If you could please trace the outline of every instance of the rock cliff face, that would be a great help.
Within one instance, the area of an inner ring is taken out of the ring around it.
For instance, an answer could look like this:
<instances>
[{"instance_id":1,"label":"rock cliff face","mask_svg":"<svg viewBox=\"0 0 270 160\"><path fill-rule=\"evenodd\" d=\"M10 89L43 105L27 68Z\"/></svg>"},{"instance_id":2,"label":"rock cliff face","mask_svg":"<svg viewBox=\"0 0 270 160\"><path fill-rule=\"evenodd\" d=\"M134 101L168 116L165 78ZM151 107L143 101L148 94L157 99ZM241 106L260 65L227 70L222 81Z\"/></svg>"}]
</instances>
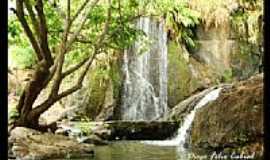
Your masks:
<instances>
[{"instance_id":1,"label":"rock cliff face","mask_svg":"<svg viewBox=\"0 0 270 160\"><path fill-rule=\"evenodd\" d=\"M199 45L198 49L192 53L198 60L206 64L216 73L223 78L222 81L226 80L227 76L232 76L229 78L238 80L241 79L246 79L248 78L259 70L260 58L258 55L260 55L259 47L258 44L253 44L243 41L239 36L236 30L230 26L230 23L216 28L214 27L204 30L202 26L198 27L197 32L198 39L197 41ZM233 23L233 21L230 22Z\"/></svg>"},{"instance_id":2,"label":"rock cliff face","mask_svg":"<svg viewBox=\"0 0 270 160\"><path fill-rule=\"evenodd\" d=\"M243 42L238 36L237 31L230 26L230 23L227 23L222 26L205 29L203 25L199 26L196 30L197 40L196 39L197 47L198 48L191 51L187 51L184 46L171 41L168 44L168 105L171 109L180 102L196 92L213 85L223 82L232 82L235 80L244 80L259 72L260 58L259 44L251 44L247 42Z\"/></svg>"},{"instance_id":3,"label":"rock cliff face","mask_svg":"<svg viewBox=\"0 0 270 160\"><path fill-rule=\"evenodd\" d=\"M107 56L101 54L94 63L93 67L89 71L87 79L85 79L85 83L83 89L77 92L71 96L67 98L63 105L70 107L75 105L77 109L73 111L76 118L76 120L93 120L102 121L111 119L115 118L114 111L116 107L119 102L122 78L121 69L121 53L114 53L113 55Z\"/></svg>"},{"instance_id":4,"label":"rock cliff face","mask_svg":"<svg viewBox=\"0 0 270 160\"><path fill-rule=\"evenodd\" d=\"M96 66L91 69L89 73L88 86L88 91L86 100L84 104L84 111L85 111L84 115L92 120L97 120L101 121L110 119L114 118L114 110L119 102L122 78L121 65L122 62L120 53L115 53L109 57L104 56L99 58L96 62Z\"/></svg>"},{"instance_id":5,"label":"rock cliff face","mask_svg":"<svg viewBox=\"0 0 270 160\"><path fill-rule=\"evenodd\" d=\"M260 63L260 58L257 53L259 50L258 45L251 44L240 41L237 33L230 25L230 23L227 23L222 26L216 27L211 27L206 30L202 24L196 30L198 48L192 51L188 51L183 44L179 44L172 40L168 40L167 45L168 54L167 75L167 104L169 109L174 108L178 104L192 95L198 92L217 84L225 82L232 82L236 80L243 80L248 78L258 72ZM86 117L91 120L97 120L101 121L115 119L120 119L121 115L120 103L122 98L120 94L123 88L124 80L123 74L121 69L123 64L123 54L119 53L115 53L114 55L99 57L96 64L91 69L89 72L89 78L85 81L90 85L86 85L85 90L82 94L78 92L78 96L71 97L70 100L75 100L75 105L66 104L66 106L79 106L81 113L80 118ZM155 67L152 67L151 74L156 74Z\"/></svg>"},{"instance_id":6,"label":"rock cliff face","mask_svg":"<svg viewBox=\"0 0 270 160\"><path fill-rule=\"evenodd\" d=\"M215 84L218 78L213 70L204 63L202 63L190 56L187 50L182 46L182 47L178 44L174 42L170 41L168 45L168 102L168 106L171 108L175 107L177 104L193 94L193 93L209 87L210 84Z\"/></svg>"},{"instance_id":7,"label":"rock cliff face","mask_svg":"<svg viewBox=\"0 0 270 160\"><path fill-rule=\"evenodd\" d=\"M248 153L255 152L262 155L263 127L263 75L257 75L247 80L235 83L230 87L222 90L218 99L199 110L196 114L191 131L191 143L194 148L219 149L227 151L234 149Z\"/></svg>"}]
</instances>

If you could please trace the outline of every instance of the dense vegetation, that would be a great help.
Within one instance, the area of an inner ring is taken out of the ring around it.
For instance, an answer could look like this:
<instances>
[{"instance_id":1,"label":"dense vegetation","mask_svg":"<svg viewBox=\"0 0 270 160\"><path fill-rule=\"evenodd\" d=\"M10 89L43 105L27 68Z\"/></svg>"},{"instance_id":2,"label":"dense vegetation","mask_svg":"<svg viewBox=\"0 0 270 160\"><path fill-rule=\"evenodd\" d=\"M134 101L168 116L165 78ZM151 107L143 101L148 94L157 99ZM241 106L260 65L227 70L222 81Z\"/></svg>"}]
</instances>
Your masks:
<instances>
[{"instance_id":1,"label":"dense vegetation","mask_svg":"<svg viewBox=\"0 0 270 160\"><path fill-rule=\"evenodd\" d=\"M42 130L48 126L38 126L38 117L56 102L69 95L81 88L83 83L84 78L89 68L97 55L102 53L108 56L112 53L123 50L128 47L135 41L138 36L143 36L143 32L135 28L136 19L145 16L151 16L157 19L165 18L168 30L171 30L175 39L179 42L183 42L192 47L196 46L192 40L192 32L189 28L199 23L198 18L198 14L188 8L187 2L159 1L142 1L130 0L122 1L118 0L98 1L90 2L89 0L72 2L68 0L66 1L33 1L29 0L20 1L16 1L16 8L12 9L14 13L11 17L9 23L9 36L12 65L21 68L33 68L35 71L29 82L24 89L20 98L17 108L19 115L17 120L15 121L14 126L25 126ZM75 73L78 80L72 87L62 90L61 85L65 80L74 76ZM35 106L35 102L39 95L45 88L49 88L47 99ZM20 34L23 30L26 34ZM81 73L76 72L78 69Z\"/></svg>"},{"instance_id":2,"label":"dense vegetation","mask_svg":"<svg viewBox=\"0 0 270 160\"><path fill-rule=\"evenodd\" d=\"M113 83L117 84L118 88L121 86L118 79L119 75L115 73L116 68L109 63L110 59L117 57L127 48L131 46L137 38L144 37L144 33L136 28L136 21L141 17L151 17L157 20L164 20L169 39L192 51L198 47L196 33L196 29L200 24L206 29L230 23L233 28L238 29L237 36L241 43L246 43L248 47L243 47L243 54L247 54L247 50L254 49L249 54L257 55L261 60L261 50L255 50L262 45L261 28L262 6L260 0L252 1L246 0L224 1L220 0L214 1L201 1L196 0L188 1L158 0L154 1L150 0L98 0L92 1L88 0L68 1L48 1L16 0L16 8L12 9L13 13L10 17L8 26L10 59L9 67L14 68L25 69L30 68L34 71L28 83L20 93L21 95L17 107L18 117L13 126L25 126L37 129L46 130L47 126L43 127L38 125L39 116L48 109L56 102L80 89L87 74L90 68L99 56L107 58L94 65L99 67L98 72L90 74L93 78L98 77L114 76ZM46 92L46 98L42 102L37 104L36 101L42 91ZM225 79L230 79L231 71L224 73ZM147 43L141 47L147 48Z\"/></svg>"},{"instance_id":3,"label":"dense vegetation","mask_svg":"<svg viewBox=\"0 0 270 160\"><path fill-rule=\"evenodd\" d=\"M262 29L263 23L262 0L73 0L12 0L8 25L9 57L8 75L9 145L10 157L25 159L32 157L40 159L56 158L74 155L93 154L93 145L104 145L108 153L95 154L98 160L100 155L106 159L112 154L115 159L130 159L120 154L131 156L131 160L140 153L148 154L142 159L164 158L160 153L164 152L165 159L179 159L174 153L183 155L177 148L191 148L190 153L196 152L197 148L225 152L254 153L260 157L263 153L262 112L263 76L262 71L263 47ZM131 141L135 148L127 152L123 148L128 148L120 142L120 147L114 147L114 140L162 140L169 137L170 141L163 141L168 145L171 141L174 147L160 147L158 151L152 145ZM178 128L177 134L174 138L170 137L175 134Z\"/></svg>"}]
</instances>

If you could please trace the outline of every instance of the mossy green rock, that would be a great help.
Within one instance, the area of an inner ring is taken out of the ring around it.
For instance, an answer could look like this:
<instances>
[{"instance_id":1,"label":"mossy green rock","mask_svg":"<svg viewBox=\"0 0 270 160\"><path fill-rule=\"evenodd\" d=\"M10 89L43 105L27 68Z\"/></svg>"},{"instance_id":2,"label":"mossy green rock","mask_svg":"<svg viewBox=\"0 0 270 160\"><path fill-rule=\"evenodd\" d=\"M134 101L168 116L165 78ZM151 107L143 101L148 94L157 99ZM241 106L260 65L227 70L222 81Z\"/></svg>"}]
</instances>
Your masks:
<instances>
[{"instance_id":1,"label":"mossy green rock","mask_svg":"<svg viewBox=\"0 0 270 160\"><path fill-rule=\"evenodd\" d=\"M175 42L170 41L168 45L168 106L171 108L175 106L180 102L188 97L198 90L201 90L210 86L210 84L215 84L218 78L215 74L211 68L204 64L199 62L191 56L183 46L181 46Z\"/></svg>"},{"instance_id":2,"label":"mossy green rock","mask_svg":"<svg viewBox=\"0 0 270 160\"><path fill-rule=\"evenodd\" d=\"M191 78L191 74L189 70L188 65L186 61L183 57L183 55L182 50L180 46L173 42L170 42L168 48L168 58L169 62L168 63L168 105L170 106L174 106L179 102L189 95L190 90L188 85Z\"/></svg>"},{"instance_id":3,"label":"mossy green rock","mask_svg":"<svg viewBox=\"0 0 270 160\"><path fill-rule=\"evenodd\" d=\"M121 86L122 77L121 70L121 59L120 61L121 54L113 55L108 59L102 60L96 63L96 67L90 70L89 77L89 87L87 100L85 104L86 115L89 119L94 120L104 120L111 119L114 115L114 109L117 103L119 102Z\"/></svg>"}]
</instances>

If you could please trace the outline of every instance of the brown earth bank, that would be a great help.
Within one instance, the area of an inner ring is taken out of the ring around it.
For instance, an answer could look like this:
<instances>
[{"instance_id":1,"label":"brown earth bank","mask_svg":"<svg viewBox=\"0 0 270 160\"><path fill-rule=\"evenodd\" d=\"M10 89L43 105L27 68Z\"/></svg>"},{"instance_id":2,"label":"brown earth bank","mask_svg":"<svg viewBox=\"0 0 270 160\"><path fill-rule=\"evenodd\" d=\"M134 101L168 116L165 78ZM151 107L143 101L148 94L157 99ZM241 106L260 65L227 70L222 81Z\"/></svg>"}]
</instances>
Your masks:
<instances>
[{"instance_id":1,"label":"brown earth bank","mask_svg":"<svg viewBox=\"0 0 270 160\"><path fill-rule=\"evenodd\" d=\"M191 137L190 139L193 149L200 148L214 150L218 150L227 153L236 152L242 154L250 155L254 153L260 157L263 153L263 109L263 75L262 74L251 77L250 79L243 81L234 83L231 87L227 87L222 90L218 99L210 103L206 106L198 110L195 117L191 131Z\"/></svg>"}]
</instances>

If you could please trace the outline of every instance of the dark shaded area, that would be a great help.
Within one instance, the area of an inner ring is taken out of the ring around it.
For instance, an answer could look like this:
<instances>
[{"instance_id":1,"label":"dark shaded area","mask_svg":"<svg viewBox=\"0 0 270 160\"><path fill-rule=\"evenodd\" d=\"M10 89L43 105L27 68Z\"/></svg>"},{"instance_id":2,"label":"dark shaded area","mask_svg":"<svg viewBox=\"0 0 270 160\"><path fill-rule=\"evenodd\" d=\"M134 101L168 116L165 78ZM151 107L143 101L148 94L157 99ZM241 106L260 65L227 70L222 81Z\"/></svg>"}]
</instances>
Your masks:
<instances>
[{"instance_id":1,"label":"dark shaded area","mask_svg":"<svg viewBox=\"0 0 270 160\"><path fill-rule=\"evenodd\" d=\"M270 129L269 118L268 120L270 113L270 103L269 99L270 91L270 72L270 66L269 62L270 58L270 38L269 34L270 30L270 23L269 18L270 20L269 8L270 4L269 1L265 0L264 3L264 47L264 60L263 58L264 64L264 89L264 134L264 158L266 159L270 159L270 153L269 151L270 147L269 138L270 140L269 127Z\"/></svg>"},{"instance_id":2,"label":"dark shaded area","mask_svg":"<svg viewBox=\"0 0 270 160\"><path fill-rule=\"evenodd\" d=\"M173 136L177 130L179 126L179 122L161 121L149 121L151 122L145 121L111 121L105 123L109 125L109 129L111 130L111 134L109 138L109 140L138 140L163 140Z\"/></svg>"},{"instance_id":3,"label":"dark shaded area","mask_svg":"<svg viewBox=\"0 0 270 160\"><path fill-rule=\"evenodd\" d=\"M1 17L1 23L0 32L1 40L0 38L1 58L1 65L0 69L1 77L1 92L0 111L1 115L0 124L0 142L1 140L0 147L0 159L7 159L7 95L6 97L7 91L7 7L7 1L3 0L5 1L1 1L0 5Z\"/></svg>"}]
</instances>

